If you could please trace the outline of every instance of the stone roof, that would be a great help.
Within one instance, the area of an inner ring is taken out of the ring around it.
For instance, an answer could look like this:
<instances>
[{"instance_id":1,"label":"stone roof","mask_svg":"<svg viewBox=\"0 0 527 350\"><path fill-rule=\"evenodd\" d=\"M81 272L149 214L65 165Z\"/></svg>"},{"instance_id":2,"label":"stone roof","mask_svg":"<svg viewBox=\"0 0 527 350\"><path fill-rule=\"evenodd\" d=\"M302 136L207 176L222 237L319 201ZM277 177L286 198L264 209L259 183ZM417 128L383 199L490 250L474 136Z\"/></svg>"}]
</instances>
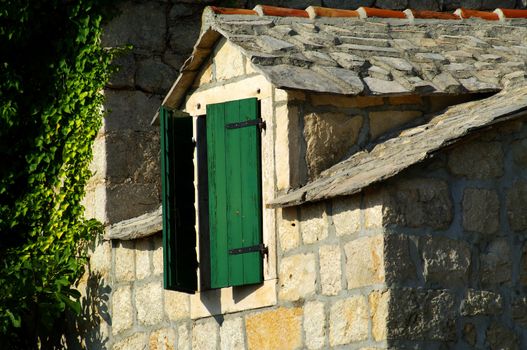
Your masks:
<instances>
[{"instance_id":1,"label":"stone roof","mask_svg":"<svg viewBox=\"0 0 527 350\"><path fill-rule=\"evenodd\" d=\"M340 10L328 13L328 9L311 7L308 11L270 8L265 6L252 10L237 10L209 8L204 12L202 33L191 56L182 67L180 76L163 102L164 107L179 108L201 66L211 53L219 38L224 37L237 46L250 60L256 70L260 72L275 86L281 88L350 95L458 94L456 93L498 91L510 80L525 80L527 59L527 19L510 17L527 17L526 10L501 10L493 12L458 10L457 15L409 10L405 12L363 8L356 11Z\"/></svg>"},{"instance_id":2,"label":"stone roof","mask_svg":"<svg viewBox=\"0 0 527 350\"><path fill-rule=\"evenodd\" d=\"M483 100L475 101L450 107L446 112L433 118L426 124L404 130L388 140L373 145L367 150L355 154L321 173L320 177L303 187L279 197L268 203L268 207L284 207L322 200L339 196L350 195L360 192L363 188L390 178L411 166L427 159L446 147L451 145L466 137L492 125L523 116L527 116L527 85L506 88L499 93Z\"/></svg>"}]
</instances>

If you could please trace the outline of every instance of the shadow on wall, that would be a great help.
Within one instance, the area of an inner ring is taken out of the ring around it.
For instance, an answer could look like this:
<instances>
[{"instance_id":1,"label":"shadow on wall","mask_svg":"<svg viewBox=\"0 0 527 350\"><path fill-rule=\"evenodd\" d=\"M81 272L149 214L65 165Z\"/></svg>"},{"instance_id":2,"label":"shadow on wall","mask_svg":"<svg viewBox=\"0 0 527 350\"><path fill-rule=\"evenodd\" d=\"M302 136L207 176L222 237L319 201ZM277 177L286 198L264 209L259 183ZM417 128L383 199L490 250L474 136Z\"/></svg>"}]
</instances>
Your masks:
<instances>
[{"instance_id":1,"label":"shadow on wall","mask_svg":"<svg viewBox=\"0 0 527 350\"><path fill-rule=\"evenodd\" d=\"M89 270L89 275L86 287L86 294L81 297L81 314L77 316L70 313L67 317L67 332L68 336L66 342L68 349L88 349L93 350L106 349L106 344L108 340L108 335L104 330L106 324L111 325L111 318L108 306L111 288L106 282L100 273L93 273Z\"/></svg>"}]
</instances>

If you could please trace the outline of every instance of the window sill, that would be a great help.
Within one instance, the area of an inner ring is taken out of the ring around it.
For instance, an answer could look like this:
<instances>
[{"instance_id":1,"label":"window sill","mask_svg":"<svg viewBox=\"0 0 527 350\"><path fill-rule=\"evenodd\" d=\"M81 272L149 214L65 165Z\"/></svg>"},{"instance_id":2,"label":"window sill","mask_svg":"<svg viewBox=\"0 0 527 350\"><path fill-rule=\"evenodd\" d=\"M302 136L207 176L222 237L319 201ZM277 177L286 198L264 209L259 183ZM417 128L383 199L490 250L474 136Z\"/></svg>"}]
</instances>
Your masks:
<instances>
[{"instance_id":1,"label":"window sill","mask_svg":"<svg viewBox=\"0 0 527 350\"><path fill-rule=\"evenodd\" d=\"M199 292L191 296L191 319L197 319L217 315L238 312L253 309L276 305L277 300L276 295L276 287L277 279L267 280L262 284L246 286L225 288L215 290L211 290Z\"/></svg>"}]
</instances>

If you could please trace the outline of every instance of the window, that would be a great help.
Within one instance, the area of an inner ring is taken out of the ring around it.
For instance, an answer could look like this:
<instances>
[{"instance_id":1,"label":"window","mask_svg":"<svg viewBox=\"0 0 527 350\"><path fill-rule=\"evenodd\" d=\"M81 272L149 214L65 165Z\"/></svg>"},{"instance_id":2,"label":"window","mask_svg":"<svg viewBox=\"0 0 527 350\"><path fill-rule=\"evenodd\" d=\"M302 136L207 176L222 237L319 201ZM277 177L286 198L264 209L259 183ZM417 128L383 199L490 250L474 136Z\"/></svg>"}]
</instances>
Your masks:
<instances>
[{"instance_id":1,"label":"window","mask_svg":"<svg viewBox=\"0 0 527 350\"><path fill-rule=\"evenodd\" d=\"M262 243L262 213L260 147L260 132L261 124L257 98L207 105L207 117L198 117L196 124L198 189L200 262L200 283L202 290L259 283L263 281L262 262L265 249ZM165 274L164 279L165 288L191 293L197 290L197 270L195 222L194 164L193 160L194 150L192 118L178 116L163 108L160 113L161 133L163 188L163 233Z\"/></svg>"}]
</instances>

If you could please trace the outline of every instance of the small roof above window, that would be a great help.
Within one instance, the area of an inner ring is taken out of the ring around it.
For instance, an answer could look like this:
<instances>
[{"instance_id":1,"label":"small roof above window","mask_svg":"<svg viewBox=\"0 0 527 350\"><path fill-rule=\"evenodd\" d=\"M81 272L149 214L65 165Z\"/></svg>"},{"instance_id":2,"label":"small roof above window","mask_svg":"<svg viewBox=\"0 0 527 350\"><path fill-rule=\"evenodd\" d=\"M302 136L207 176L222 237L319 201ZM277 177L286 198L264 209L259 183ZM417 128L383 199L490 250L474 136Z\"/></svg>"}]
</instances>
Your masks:
<instances>
[{"instance_id":1,"label":"small roof above window","mask_svg":"<svg viewBox=\"0 0 527 350\"><path fill-rule=\"evenodd\" d=\"M280 88L349 95L384 95L476 93L501 90L509 80L526 80L527 62L527 10L498 10L493 13L460 9L455 14L408 10L404 12L362 8L352 11L310 7L306 11L258 6L253 10L208 8L204 11L202 32L192 54L182 67L180 75L162 105L178 109L199 70L220 38L224 37L236 46L273 85Z\"/></svg>"}]
</instances>

